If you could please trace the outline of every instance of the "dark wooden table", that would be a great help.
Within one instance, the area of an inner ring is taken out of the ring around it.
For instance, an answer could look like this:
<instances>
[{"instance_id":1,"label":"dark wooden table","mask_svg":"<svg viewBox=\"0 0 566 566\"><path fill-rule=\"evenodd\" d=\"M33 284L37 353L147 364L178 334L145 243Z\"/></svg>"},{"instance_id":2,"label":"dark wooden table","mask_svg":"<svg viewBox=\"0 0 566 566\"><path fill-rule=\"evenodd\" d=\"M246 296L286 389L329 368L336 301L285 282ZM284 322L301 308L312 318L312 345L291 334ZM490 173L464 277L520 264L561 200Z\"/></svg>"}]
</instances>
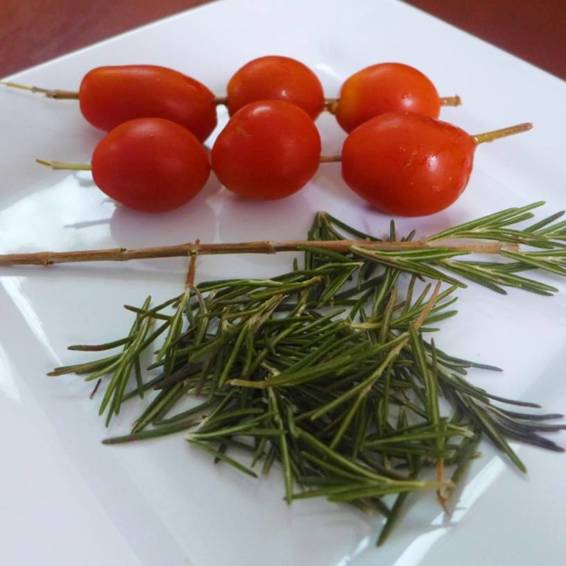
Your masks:
<instances>
[{"instance_id":1,"label":"dark wooden table","mask_svg":"<svg viewBox=\"0 0 566 566\"><path fill-rule=\"evenodd\" d=\"M0 0L0 77L9 74L154 20L208 2L205 0ZM406 0L410 3L523 58L548 71L566 79L566 0Z\"/></svg>"}]
</instances>

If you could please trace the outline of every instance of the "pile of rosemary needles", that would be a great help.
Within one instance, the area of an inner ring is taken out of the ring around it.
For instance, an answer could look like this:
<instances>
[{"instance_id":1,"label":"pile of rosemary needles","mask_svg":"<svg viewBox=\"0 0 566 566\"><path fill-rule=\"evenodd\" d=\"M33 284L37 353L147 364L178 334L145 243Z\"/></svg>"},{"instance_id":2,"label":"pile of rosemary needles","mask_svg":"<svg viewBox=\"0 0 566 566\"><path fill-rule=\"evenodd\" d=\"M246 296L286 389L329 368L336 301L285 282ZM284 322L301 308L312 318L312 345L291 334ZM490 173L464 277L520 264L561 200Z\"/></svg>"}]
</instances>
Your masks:
<instances>
[{"instance_id":1,"label":"pile of rosemary needles","mask_svg":"<svg viewBox=\"0 0 566 566\"><path fill-rule=\"evenodd\" d=\"M402 246L390 252L354 244L343 252L311 246L308 241L377 240L324 213L317 213L304 246L304 264L272 279L232 279L194 284L196 252L192 254L186 288L180 295L153 307L149 297L141 307L125 306L136 315L128 336L104 345L69 347L81 351L117 350L98 360L55 369L50 375L77 373L103 387L100 409L108 425L126 400L153 395L134 423L131 434L104 440L109 444L148 439L188 430L187 440L219 461L255 478L269 472L276 461L283 471L286 502L318 496L381 514L386 520L377 542L381 545L397 520L409 492L431 489L444 508L470 461L477 456L478 443L485 435L521 472L526 469L507 441L517 440L560 452L561 448L541 434L566 428L553 422L562 415L533 412L536 404L496 397L466 381L467 369L500 370L459 358L438 348L430 337L437 323L454 315L455 292L467 279L504 294L507 286L551 296L557 289L522 273L538 270L566 276L566 223L556 214L525 227L539 203L524 207L508 209L427 237L427 246ZM141 355L150 348L157 348L150 372L142 371ZM415 233L399 239L392 223L388 240L411 242ZM474 245L473 239L497 244L491 247ZM478 251L491 253L490 260L473 254Z\"/></svg>"}]
</instances>

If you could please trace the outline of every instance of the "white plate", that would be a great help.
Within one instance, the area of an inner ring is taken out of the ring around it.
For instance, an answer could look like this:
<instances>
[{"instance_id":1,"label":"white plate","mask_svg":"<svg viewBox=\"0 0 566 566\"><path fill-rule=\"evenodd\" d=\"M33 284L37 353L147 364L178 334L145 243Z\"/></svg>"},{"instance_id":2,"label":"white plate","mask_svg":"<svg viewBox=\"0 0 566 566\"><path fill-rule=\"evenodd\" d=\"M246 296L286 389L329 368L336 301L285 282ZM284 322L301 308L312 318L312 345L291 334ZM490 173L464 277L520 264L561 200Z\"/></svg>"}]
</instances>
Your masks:
<instances>
[{"instance_id":1,"label":"white plate","mask_svg":"<svg viewBox=\"0 0 566 566\"><path fill-rule=\"evenodd\" d=\"M522 478L489 448L475 465L457 511L447 524L432 499L417 504L383 549L375 549L376 521L323 501L283 505L281 477L256 482L222 466L212 467L208 457L189 448L179 436L151 443L109 448L98 443L107 433L87 397L88 387L78 378L47 379L44 374L55 365L82 359L64 348L70 343L106 340L123 334L130 317L118 307L125 302L139 303L149 291L158 300L179 290L185 268L184 261L163 260L121 264L76 265L50 268L5 268L0 271L0 428L2 432L0 476L0 523L3 565L187 565L200 566L367 565L398 566L563 564L566 551L564 528L566 457L522 446L519 450L531 473ZM269 1L240 0L213 4L159 22L21 73L17 80L50 87L75 88L86 71L98 65L141 62L168 65L199 78L220 94L229 75L248 59L270 52L298 57L317 71L329 96L351 72L375 61L405 61L427 72L443 94L460 93L466 105L442 114L473 133L526 120L536 123L534 132L479 148L473 179L461 201L436 217L401 222L425 232L509 206L547 199L549 212L565 207L564 125L566 121L566 89L561 81L406 5L390 1L299 0ZM144 216L118 209L92 186L88 175L49 172L33 164L34 157L87 161L99 134L82 120L75 102L56 102L5 89L0 92L0 172L0 251L5 252L162 244L193 240L214 241L302 237L315 209L325 209L377 234L386 228L386 218L370 210L344 187L334 166L325 166L306 190L283 202L263 204L240 203L211 182L205 193L183 209L163 216ZM546 299L514 291L506 298L473 287L461 294L459 318L447 322L439 341L453 352L505 367L504 375L473 374L473 379L499 393L540 401L551 411L566 410L566 382L563 368L566 340L566 294ZM237 274L264 276L289 267L289 257L204 258L199 265L200 279ZM338 149L344 136L328 115L320 120L327 151ZM113 433L127 429L131 413L116 422Z\"/></svg>"}]
</instances>

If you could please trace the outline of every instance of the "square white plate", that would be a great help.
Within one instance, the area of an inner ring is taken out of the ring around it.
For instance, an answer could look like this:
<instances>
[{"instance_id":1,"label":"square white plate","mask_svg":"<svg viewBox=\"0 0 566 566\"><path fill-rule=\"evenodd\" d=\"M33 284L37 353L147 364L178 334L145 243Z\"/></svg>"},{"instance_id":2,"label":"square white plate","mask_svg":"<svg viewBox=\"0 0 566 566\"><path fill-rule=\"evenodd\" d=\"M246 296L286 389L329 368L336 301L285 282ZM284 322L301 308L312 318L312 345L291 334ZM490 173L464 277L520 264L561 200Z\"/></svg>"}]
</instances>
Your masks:
<instances>
[{"instance_id":1,"label":"square white plate","mask_svg":"<svg viewBox=\"0 0 566 566\"><path fill-rule=\"evenodd\" d=\"M322 501L284 506L280 476L254 481L222 466L212 466L207 456L189 448L180 436L133 446L103 447L99 441L108 434L87 395L90 389L76 376L53 380L44 376L53 366L84 358L65 350L68 343L101 341L122 335L130 320L121 303L140 303L148 292L157 300L178 293L185 269L184 261L161 260L138 263L0 269L0 429L1 433L0 502L1 562L12 565L90 565L245 566L329 565L436 566L444 564L518 566L565 564L566 544L564 524L566 457L522 446L519 450L530 471L522 478L488 447L474 466L455 514L446 523L431 497L415 506L384 547L376 550L377 521ZM441 214L399 224L426 232L503 208L546 199L548 213L566 207L564 137L566 90L562 81L399 2L367 0L235 0L212 4L145 27L16 75L19 81L50 87L75 89L86 70L103 64L152 63L174 67L201 80L221 95L227 78L244 62L261 54L278 53L298 58L317 71L330 97L349 74L376 61L403 61L418 67L433 79L442 95L461 94L464 107L443 110L443 117L475 133L531 119L536 124L533 132L479 148L472 182L459 202ZM205 193L184 208L166 215L146 216L119 209L92 186L89 175L50 172L34 165L34 157L86 161L101 134L84 123L74 102L56 102L3 88L0 92L0 252L9 252L165 244L191 240L214 241L302 237L314 211L324 209L377 234L385 231L388 219L367 207L346 189L335 166L324 166L309 187L286 201L263 204L237 201L211 181ZM471 374L474 381L502 394L538 401L551 411L566 411L566 294L545 298L512 291L506 298L474 287L460 293L460 316L446 323L439 340L449 351L506 368L502 375ZM288 268L289 257L202 258L198 270L200 279L243 274L262 277ZM338 149L344 137L329 115L319 120L327 152ZM124 431L133 415L127 413L112 427L112 433Z\"/></svg>"}]
</instances>

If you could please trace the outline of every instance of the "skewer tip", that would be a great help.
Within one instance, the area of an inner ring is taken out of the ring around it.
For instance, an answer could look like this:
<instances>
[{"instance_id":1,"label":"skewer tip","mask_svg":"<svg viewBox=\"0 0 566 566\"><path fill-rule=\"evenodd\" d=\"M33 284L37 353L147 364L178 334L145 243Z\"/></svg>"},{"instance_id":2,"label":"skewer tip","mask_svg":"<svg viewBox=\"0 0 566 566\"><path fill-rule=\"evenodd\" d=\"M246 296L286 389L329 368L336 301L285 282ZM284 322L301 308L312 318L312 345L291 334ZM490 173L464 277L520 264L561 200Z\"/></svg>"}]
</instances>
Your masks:
<instances>
[{"instance_id":1,"label":"skewer tip","mask_svg":"<svg viewBox=\"0 0 566 566\"><path fill-rule=\"evenodd\" d=\"M525 122L504 128L474 135L472 137L476 145L493 141L497 139L529 131L534 127L533 122Z\"/></svg>"},{"instance_id":2,"label":"skewer tip","mask_svg":"<svg viewBox=\"0 0 566 566\"><path fill-rule=\"evenodd\" d=\"M50 168L53 170L83 171L89 171L92 169L91 165L87 163L65 162L58 161L54 160L46 160L37 158L35 162L39 164Z\"/></svg>"},{"instance_id":3,"label":"skewer tip","mask_svg":"<svg viewBox=\"0 0 566 566\"><path fill-rule=\"evenodd\" d=\"M462 105L462 100L460 96L458 95L452 95L454 96L441 97L440 100L442 106L452 106L454 107Z\"/></svg>"},{"instance_id":4,"label":"skewer tip","mask_svg":"<svg viewBox=\"0 0 566 566\"><path fill-rule=\"evenodd\" d=\"M35 161L38 164L51 168L53 168L52 162L47 160L36 158Z\"/></svg>"}]
</instances>

